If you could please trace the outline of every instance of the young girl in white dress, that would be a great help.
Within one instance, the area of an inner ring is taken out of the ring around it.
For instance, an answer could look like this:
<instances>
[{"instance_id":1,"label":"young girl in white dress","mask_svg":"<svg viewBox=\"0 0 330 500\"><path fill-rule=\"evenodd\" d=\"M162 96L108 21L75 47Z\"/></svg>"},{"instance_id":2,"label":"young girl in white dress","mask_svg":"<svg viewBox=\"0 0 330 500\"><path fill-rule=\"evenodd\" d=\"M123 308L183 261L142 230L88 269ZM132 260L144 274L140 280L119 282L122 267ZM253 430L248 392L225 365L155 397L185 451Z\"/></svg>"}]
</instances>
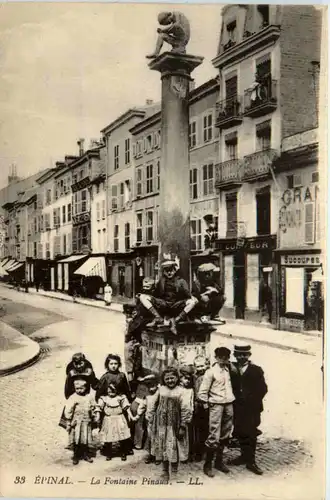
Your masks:
<instances>
[{"instance_id":1,"label":"young girl in white dress","mask_svg":"<svg viewBox=\"0 0 330 500\"><path fill-rule=\"evenodd\" d=\"M126 459L127 446L125 446L125 441L130 438L130 431L124 413L125 411L127 413L129 420L134 421L130 409L130 405L126 396L124 395L118 395L117 387L113 384L110 384L107 389L107 395L99 397L97 410L99 415L98 420L101 426L100 435L101 442L104 443L103 450L107 460L111 460L112 456L112 444L116 442L120 442L121 458L124 462Z\"/></svg>"}]
</instances>

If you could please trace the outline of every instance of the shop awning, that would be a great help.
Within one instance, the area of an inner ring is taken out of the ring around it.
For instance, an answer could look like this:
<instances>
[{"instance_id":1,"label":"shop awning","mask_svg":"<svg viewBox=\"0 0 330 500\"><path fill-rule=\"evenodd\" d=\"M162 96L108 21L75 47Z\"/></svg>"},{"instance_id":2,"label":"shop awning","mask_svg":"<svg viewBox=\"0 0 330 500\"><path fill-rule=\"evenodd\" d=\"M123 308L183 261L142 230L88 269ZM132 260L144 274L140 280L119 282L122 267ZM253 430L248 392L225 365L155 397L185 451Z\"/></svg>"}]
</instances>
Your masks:
<instances>
[{"instance_id":1,"label":"shop awning","mask_svg":"<svg viewBox=\"0 0 330 500\"><path fill-rule=\"evenodd\" d=\"M106 281L106 270L105 259L103 256L96 257L91 257L80 267L73 273L85 276L98 276L102 278L105 283Z\"/></svg>"},{"instance_id":2,"label":"shop awning","mask_svg":"<svg viewBox=\"0 0 330 500\"><path fill-rule=\"evenodd\" d=\"M25 263L16 262L15 264L8 269L7 268L8 273L10 273L17 270L23 266L24 264Z\"/></svg>"},{"instance_id":3,"label":"shop awning","mask_svg":"<svg viewBox=\"0 0 330 500\"><path fill-rule=\"evenodd\" d=\"M3 269L7 270L14 265L17 261L13 259L11 259L1 267L3 267Z\"/></svg>"},{"instance_id":4,"label":"shop awning","mask_svg":"<svg viewBox=\"0 0 330 500\"><path fill-rule=\"evenodd\" d=\"M2 267L11 259L8 257L4 257L6 258L3 258L0 264Z\"/></svg>"},{"instance_id":5,"label":"shop awning","mask_svg":"<svg viewBox=\"0 0 330 500\"><path fill-rule=\"evenodd\" d=\"M0 277L7 276L8 276L8 272L0 265Z\"/></svg>"},{"instance_id":6,"label":"shop awning","mask_svg":"<svg viewBox=\"0 0 330 500\"><path fill-rule=\"evenodd\" d=\"M58 261L57 263L68 263L72 262L77 261L83 258L86 258L86 255L72 255L68 257Z\"/></svg>"}]
</instances>

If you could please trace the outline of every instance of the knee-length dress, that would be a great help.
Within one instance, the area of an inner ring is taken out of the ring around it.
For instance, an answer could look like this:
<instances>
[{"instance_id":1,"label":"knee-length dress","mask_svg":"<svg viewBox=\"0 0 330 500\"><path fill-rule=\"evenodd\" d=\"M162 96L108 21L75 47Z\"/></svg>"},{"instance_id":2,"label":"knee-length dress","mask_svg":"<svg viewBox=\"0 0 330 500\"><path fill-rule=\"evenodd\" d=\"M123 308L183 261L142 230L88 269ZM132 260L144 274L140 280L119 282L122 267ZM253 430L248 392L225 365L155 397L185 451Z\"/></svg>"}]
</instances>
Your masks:
<instances>
[{"instance_id":1,"label":"knee-length dress","mask_svg":"<svg viewBox=\"0 0 330 500\"><path fill-rule=\"evenodd\" d=\"M82 445L93 446L92 431L92 421L94 414L96 405L94 397L91 394L79 395L75 393L69 397L64 410L64 415L67 420L71 422L71 430L69 434L69 446L76 445Z\"/></svg>"},{"instance_id":2,"label":"knee-length dress","mask_svg":"<svg viewBox=\"0 0 330 500\"><path fill-rule=\"evenodd\" d=\"M103 419L101 428L100 437L101 442L106 443L111 443L125 440L130 438L130 431L126 420L123 411L127 410L130 406L127 398L123 395L113 397L107 396L101 396L98 402L98 408L101 410Z\"/></svg>"},{"instance_id":3,"label":"knee-length dress","mask_svg":"<svg viewBox=\"0 0 330 500\"><path fill-rule=\"evenodd\" d=\"M178 386L171 390L165 386L161 386L153 399L148 412L147 418L150 426L151 434L151 455L155 456L156 460L173 462L184 461L188 460L188 441L183 439L179 443L178 434L180 426L185 426L191 421L192 413L189 403L182 387Z\"/></svg>"}]
</instances>

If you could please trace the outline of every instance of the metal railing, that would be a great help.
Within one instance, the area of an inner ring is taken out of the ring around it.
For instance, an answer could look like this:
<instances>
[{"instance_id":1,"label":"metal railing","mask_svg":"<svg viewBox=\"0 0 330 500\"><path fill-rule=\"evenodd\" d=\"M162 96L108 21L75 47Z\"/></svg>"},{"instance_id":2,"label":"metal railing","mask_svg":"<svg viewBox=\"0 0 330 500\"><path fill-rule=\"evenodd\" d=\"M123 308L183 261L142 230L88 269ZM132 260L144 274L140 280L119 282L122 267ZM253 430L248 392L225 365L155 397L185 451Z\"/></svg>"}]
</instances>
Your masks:
<instances>
[{"instance_id":1,"label":"metal railing","mask_svg":"<svg viewBox=\"0 0 330 500\"><path fill-rule=\"evenodd\" d=\"M256 83L256 85L252 88L246 89L244 93L244 112L247 113L259 107L268 104L276 105L277 101L277 80L270 78L272 77L267 77L263 80L261 79L260 83Z\"/></svg>"}]
</instances>

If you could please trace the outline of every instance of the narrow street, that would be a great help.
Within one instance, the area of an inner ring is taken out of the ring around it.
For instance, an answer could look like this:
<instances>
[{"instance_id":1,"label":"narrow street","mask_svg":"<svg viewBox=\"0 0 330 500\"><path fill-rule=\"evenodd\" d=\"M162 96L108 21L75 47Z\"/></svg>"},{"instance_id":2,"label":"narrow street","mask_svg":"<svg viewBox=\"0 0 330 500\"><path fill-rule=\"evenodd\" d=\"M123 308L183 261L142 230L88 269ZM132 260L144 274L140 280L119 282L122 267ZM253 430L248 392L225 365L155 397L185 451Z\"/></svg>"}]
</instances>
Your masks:
<instances>
[{"instance_id":1,"label":"narrow street","mask_svg":"<svg viewBox=\"0 0 330 500\"><path fill-rule=\"evenodd\" d=\"M43 354L36 364L20 372L0 378L0 423L1 429L0 452L3 458L1 476L6 482L6 495L10 495L10 486L18 475L25 475L31 494L42 496L45 492L46 485L34 484L36 474L43 476L69 476L73 483L86 479L83 496L92 496L96 486L91 485L92 477L102 478L96 496L106 496L109 486L103 484L105 476L138 479L140 488L142 477L160 478L160 467L144 464L145 452L138 451L124 463L116 458L109 463L99 453L92 464L81 463L76 467L72 466L70 452L65 449L67 438L66 432L57 425L64 403L63 391L66 365L74 352L83 351L93 364L98 378L104 373L104 359L109 352L118 353L123 357L123 339L125 319L122 314L19 292L1 287L0 292L1 319L40 343ZM253 361L264 368L269 391L265 401L261 427L263 432L258 450L258 460L265 473L263 477L256 477L241 467L233 467L228 477L219 472L213 480L205 477L202 472L202 464L197 463L181 466L177 479L180 483L173 485L177 496L193 496L184 488L191 477L200 481L209 487L213 484L221 488L225 497L245 497L247 489L253 484L254 497L267 496L269 479L272 478L272 488L278 485L278 498L304 498L312 498L308 487L322 450L322 443L314 440L315 430L322 425L321 384L320 358L252 343ZM230 342L217 333L212 336L212 348L219 345L233 346L234 340ZM82 490L72 484L65 491L65 496L81 496ZM134 488L125 487L125 496L134 495ZM54 496L61 496L60 486L54 486ZM153 490L149 486L142 495L153 496ZM235 456L238 450L228 450L227 457ZM120 485L111 493L120 495ZM217 492L210 489L210 496L217 496ZM163 490L158 485L157 494L161 495Z\"/></svg>"}]
</instances>

